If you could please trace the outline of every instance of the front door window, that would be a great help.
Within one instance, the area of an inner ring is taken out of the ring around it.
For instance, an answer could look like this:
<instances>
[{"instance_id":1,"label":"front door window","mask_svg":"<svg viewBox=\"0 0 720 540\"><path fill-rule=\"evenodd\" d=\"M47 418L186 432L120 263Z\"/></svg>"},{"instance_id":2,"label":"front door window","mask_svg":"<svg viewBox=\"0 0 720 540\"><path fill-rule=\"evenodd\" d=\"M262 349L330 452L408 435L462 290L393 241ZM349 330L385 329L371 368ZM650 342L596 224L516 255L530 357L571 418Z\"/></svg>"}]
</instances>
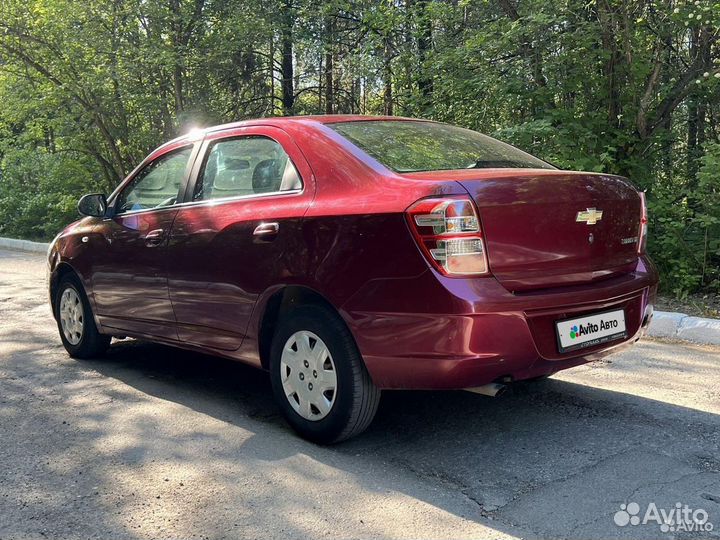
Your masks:
<instances>
[{"instance_id":1,"label":"front door window","mask_svg":"<svg viewBox=\"0 0 720 540\"><path fill-rule=\"evenodd\" d=\"M178 200L180 189L183 183L189 158L191 153L191 148L189 147L162 156L154 161L137 174L134 178L119 195L115 204L116 214L173 206Z\"/></svg>"}]
</instances>

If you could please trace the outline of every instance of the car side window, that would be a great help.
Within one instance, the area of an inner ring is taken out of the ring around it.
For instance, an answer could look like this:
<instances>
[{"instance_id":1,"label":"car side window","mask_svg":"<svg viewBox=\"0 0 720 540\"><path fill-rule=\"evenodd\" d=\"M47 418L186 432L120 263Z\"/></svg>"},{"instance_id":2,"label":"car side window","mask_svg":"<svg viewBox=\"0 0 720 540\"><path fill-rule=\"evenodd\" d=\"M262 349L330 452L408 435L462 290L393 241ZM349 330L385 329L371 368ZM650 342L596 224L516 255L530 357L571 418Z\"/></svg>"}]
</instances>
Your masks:
<instances>
[{"instance_id":1,"label":"car side window","mask_svg":"<svg viewBox=\"0 0 720 540\"><path fill-rule=\"evenodd\" d=\"M260 136L246 136L236 138L219 140L211 145L202 171L198 177L193 196L193 201L200 201L233 197L298 190L302 188L302 181L293 163L281 145L268 137Z\"/></svg>"},{"instance_id":2,"label":"car side window","mask_svg":"<svg viewBox=\"0 0 720 540\"><path fill-rule=\"evenodd\" d=\"M165 155L155 160L137 174L119 195L115 206L117 214L133 211L172 206L177 202L179 191L182 186L188 161L191 153L191 148L189 147Z\"/></svg>"}]
</instances>

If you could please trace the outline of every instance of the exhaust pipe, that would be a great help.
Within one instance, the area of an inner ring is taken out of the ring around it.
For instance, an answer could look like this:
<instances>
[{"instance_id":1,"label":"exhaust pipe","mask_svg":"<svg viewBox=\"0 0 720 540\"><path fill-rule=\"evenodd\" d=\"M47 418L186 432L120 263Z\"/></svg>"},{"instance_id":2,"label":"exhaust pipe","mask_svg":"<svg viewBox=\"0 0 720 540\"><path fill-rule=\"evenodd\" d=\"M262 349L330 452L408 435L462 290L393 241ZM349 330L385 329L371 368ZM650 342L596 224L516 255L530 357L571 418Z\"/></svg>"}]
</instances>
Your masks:
<instances>
[{"instance_id":1,"label":"exhaust pipe","mask_svg":"<svg viewBox=\"0 0 720 540\"><path fill-rule=\"evenodd\" d=\"M467 388L464 390L471 392L488 396L493 397L497 397L504 393L507 389L506 385L498 383L492 383L477 387Z\"/></svg>"}]
</instances>

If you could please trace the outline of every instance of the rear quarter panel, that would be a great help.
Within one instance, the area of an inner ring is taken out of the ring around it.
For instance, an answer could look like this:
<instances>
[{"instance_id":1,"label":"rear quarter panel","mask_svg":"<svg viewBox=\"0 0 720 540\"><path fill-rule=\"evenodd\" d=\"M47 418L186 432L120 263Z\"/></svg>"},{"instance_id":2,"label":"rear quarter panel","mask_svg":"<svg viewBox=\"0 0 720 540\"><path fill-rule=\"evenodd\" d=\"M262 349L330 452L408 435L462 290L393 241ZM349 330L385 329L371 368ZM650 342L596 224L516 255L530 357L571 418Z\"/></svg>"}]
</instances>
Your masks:
<instances>
[{"instance_id":1,"label":"rear quarter panel","mask_svg":"<svg viewBox=\"0 0 720 540\"><path fill-rule=\"evenodd\" d=\"M407 180L395 175L380 165L366 159L365 155L327 126L317 126L311 136L306 130L299 130L295 137L315 172L317 185L315 198L307 210L303 222L303 241L308 252L308 275L314 281L314 285L336 306L341 307L368 283L380 280L398 280L416 276L428 270L428 266L415 243L406 224L404 210L422 197L465 193L464 188L454 181L447 182Z\"/></svg>"},{"instance_id":2,"label":"rear quarter panel","mask_svg":"<svg viewBox=\"0 0 720 540\"><path fill-rule=\"evenodd\" d=\"M416 296L412 301L413 306L402 306L397 303L409 299L406 294L394 295L391 291L401 291L406 283L412 283L429 268L413 239L405 219L404 210L420 198L446 194L466 194L465 190L455 181L444 182L403 179L377 164L366 160L364 155L328 127L314 123L295 122L286 128L302 151L313 170L316 181L315 197L305 213L297 244L291 247L293 255L302 267L286 280L270 288L258 299L242 350L244 356L259 363L256 340L268 300L281 286L295 284L314 289L336 307L352 330L359 322L353 316L354 306L371 302L375 309L416 309L420 303L430 307L430 302Z\"/></svg>"}]
</instances>

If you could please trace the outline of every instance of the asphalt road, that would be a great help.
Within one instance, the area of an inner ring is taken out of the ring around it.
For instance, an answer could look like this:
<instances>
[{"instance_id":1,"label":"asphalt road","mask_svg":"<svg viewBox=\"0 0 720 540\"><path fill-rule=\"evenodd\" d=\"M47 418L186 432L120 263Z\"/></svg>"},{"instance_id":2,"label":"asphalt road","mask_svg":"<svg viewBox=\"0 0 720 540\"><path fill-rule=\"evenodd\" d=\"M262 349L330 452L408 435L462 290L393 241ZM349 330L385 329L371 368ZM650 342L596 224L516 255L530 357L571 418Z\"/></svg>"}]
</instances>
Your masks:
<instances>
[{"instance_id":1,"label":"asphalt road","mask_svg":"<svg viewBox=\"0 0 720 540\"><path fill-rule=\"evenodd\" d=\"M575 368L544 382L519 385L498 399L461 392L385 392L375 422L363 436L335 447L318 447L296 438L285 425L271 399L268 376L237 363L130 340L115 344L106 359L73 361L63 351L46 300L43 256L0 250L0 539L21 538L511 538L719 538L720 522L720 348L647 341L602 363ZM713 532L661 532L658 524L617 526L613 518L622 503L638 502L642 515L649 504L669 510L677 502L706 510Z\"/></svg>"}]
</instances>

